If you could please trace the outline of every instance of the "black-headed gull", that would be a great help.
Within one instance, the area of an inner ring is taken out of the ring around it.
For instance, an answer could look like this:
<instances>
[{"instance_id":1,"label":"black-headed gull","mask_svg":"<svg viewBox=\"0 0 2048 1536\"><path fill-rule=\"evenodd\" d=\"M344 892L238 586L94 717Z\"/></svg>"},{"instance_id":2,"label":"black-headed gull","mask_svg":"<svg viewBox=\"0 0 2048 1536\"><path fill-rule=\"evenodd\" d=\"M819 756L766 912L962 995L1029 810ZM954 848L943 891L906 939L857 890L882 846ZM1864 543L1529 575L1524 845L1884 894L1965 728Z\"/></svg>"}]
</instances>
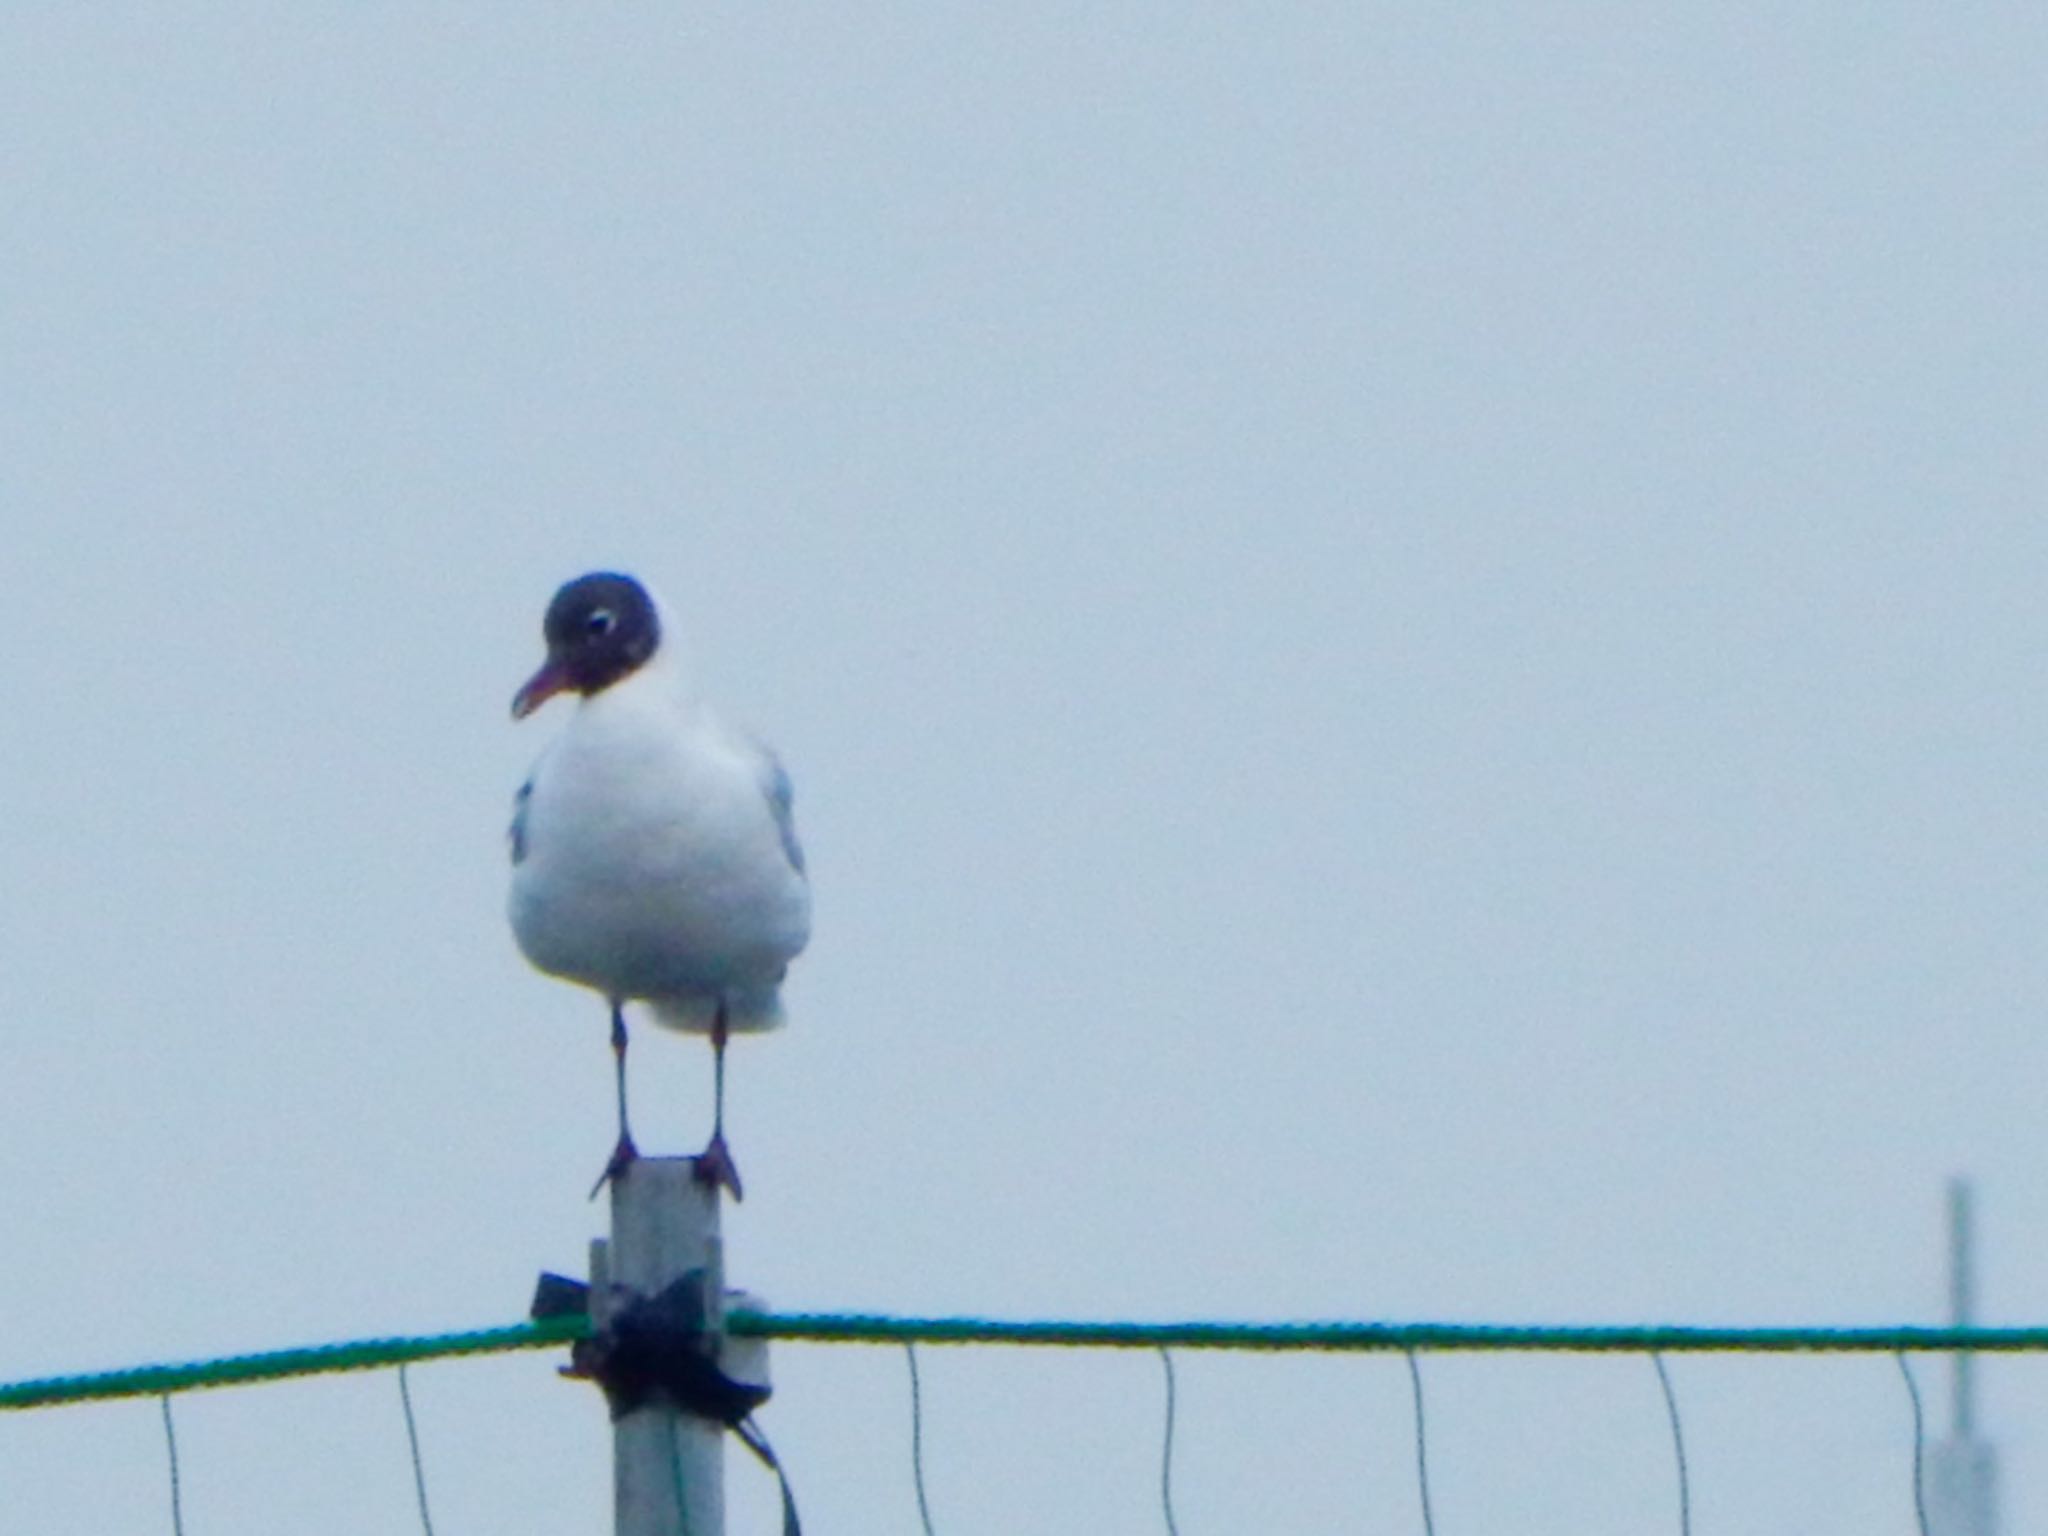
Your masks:
<instances>
[{"instance_id":1,"label":"black-headed gull","mask_svg":"<svg viewBox=\"0 0 2048 1536\"><path fill-rule=\"evenodd\" d=\"M740 1197L740 1182L721 1128L727 1034L771 1029L783 1022L778 986L809 935L810 901L804 858L794 830L789 779L771 750L731 728L694 699L664 637L659 606L630 576L594 572L563 585L545 614L546 661L513 699L512 716L521 720L558 692L581 695L574 716L540 757L515 799L509 917L520 949L539 970L598 990L610 1003L620 1136L599 1186L638 1156L627 1124L624 1003L642 1000L663 1025L710 1034L715 1064L715 1128L695 1166L699 1177Z\"/></svg>"}]
</instances>

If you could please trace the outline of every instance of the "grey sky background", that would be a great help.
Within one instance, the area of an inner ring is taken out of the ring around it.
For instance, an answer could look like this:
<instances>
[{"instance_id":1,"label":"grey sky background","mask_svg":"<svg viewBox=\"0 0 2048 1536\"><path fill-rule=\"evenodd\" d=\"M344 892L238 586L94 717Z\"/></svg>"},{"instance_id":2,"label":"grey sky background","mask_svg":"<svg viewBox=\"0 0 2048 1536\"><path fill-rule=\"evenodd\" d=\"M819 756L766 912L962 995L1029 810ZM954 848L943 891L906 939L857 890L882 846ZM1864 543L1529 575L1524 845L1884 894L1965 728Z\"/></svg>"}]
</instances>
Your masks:
<instances>
[{"instance_id":1,"label":"grey sky background","mask_svg":"<svg viewBox=\"0 0 2048 1536\"><path fill-rule=\"evenodd\" d=\"M644 574L682 619L708 692L784 752L818 888L817 938L790 985L791 1029L734 1047L731 1131L751 1197L727 1222L733 1276L784 1307L1078 1316L1850 1323L1939 1319L1941 1178L1979 1178L1990 1320L2048 1313L2044 748L2048 565L2048 21L2022 5L1252 7L1197 3L1027 7L12 7L0 19L0 515L9 625L0 952L0 1378L516 1319L542 1266L581 1273L611 1116L601 1004L523 967L502 922L508 796L561 717L507 722L555 584L599 564ZM1157 1530L1158 1366L1153 1358L927 1353L928 1479L940 1531ZM1647 1362L1428 1359L1439 1529L1602 1534L1676 1528L1667 1428ZM1184 1357L1176 1501L1184 1530L1419 1530L1399 1361ZM1676 1361L1700 1531L1909 1532L1907 1405L1890 1362ZM414 1519L395 1384L382 1375L179 1400L190 1530L405 1531ZM420 1369L413 1378L437 1520L446 1532L607 1528L608 1440L597 1400L538 1355ZM901 1354L782 1346L767 1421L817 1533L914 1530ZM4 1529L169 1529L156 1409L137 1403L0 1420ZM2020 1360L1983 1373L2016 1529L2048 1519L2048 1367ZM644 1030L635 1075L644 1144L685 1152L706 1130L709 1052ZM732 1530L773 1530L772 1489L734 1454Z\"/></svg>"}]
</instances>

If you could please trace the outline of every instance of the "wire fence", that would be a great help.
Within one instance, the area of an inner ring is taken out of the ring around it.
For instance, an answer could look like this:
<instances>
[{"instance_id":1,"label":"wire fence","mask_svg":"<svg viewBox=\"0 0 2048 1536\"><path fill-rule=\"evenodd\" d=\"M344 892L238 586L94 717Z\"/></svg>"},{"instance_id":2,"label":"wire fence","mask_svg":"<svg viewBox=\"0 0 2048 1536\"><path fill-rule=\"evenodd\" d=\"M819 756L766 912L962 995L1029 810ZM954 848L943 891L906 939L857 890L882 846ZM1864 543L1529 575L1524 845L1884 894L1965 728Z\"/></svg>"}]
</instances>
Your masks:
<instances>
[{"instance_id":1,"label":"wire fence","mask_svg":"<svg viewBox=\"0 0 2048 1536\"><path fill-rule=\"evenodd\" d=\"M931 1317L814 1313L774 1314L734 1311L725 1320L733 1336L795 1342L871 1345L992 1345L1106 1349L1190 1349L1267 1351L1587 1353L1751 1353L1796 1354L2048 1353L2048 1327L1692 1327L1676 1325L1511 1325L1458 1323L1017 1321L965 1316ZM240 1385L414 1363L449 1357L559 1347L590 1335L587 1317L569 1316L472 1331L368 1339L0 1384L0 1411Z\"/></svg>"},{"instance_id":2,"label":"wire fence","mask_svg":"<svg viewBox=\"0 0 2048 1536\"><path fill-rule=\"evenodd\" d=\"M1679 1536L1691 1536L1691 1489L1679 1401L1664 1361L1668 1354L1891 1355L1897 1363L1910 1413L1912 1507L1921 1536L1930 1532L1924 1475L1925 1419L1910 1355L2048 1352L2048 1328L1572 1326L1361 1322L1079 1322L811 1313L780 1314L734 1311L725 1322L735 1336L807 1343L901 1347L908 1365L913 1469L920 1522L928 1536L936 1530L923 1476L923 1415L917 1355L919 1345L1153 1350L1164 1368L1165 1402L1159 1485L1160 1510L1169 1536L1178 1530L1174 1504L1175 1350L1392 1353L1404 1357L1411 1385L1417 1493L1424 1536L1434 1536L1421 1356L1432 1353L1638 1354L1652 1364L1668 1415L1675 1466ZM0 1384L0 1410L24 1410L147 1396L160 1401L169 1465L173 1533L182 1531L178 1450L170 1400L175 1393L353 1371L396 1367L422 1530L432 1536L426 1480L405 1369L421 1361L566 1346L591 1334L588 1316L571 1315L467 1332L377 1338ZM797 1528L785 1481L786 1530Z\"/></svg>"}]
</instances>

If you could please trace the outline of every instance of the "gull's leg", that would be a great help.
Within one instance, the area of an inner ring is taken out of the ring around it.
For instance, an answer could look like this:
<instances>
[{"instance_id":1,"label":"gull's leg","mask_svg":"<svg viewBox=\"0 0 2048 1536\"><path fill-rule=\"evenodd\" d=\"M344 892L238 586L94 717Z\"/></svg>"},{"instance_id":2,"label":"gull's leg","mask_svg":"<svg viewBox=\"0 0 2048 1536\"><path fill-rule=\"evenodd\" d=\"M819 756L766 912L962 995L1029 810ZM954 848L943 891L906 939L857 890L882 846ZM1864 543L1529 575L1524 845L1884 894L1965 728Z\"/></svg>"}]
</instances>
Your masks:
<instances>
[{"instance_id":1,"label":"gull's leg","mask_svg":"<svg viewBox=\"0 0 2048 1536\"><path fill-rule=\"evenodd\" d=\"M619 1176L639 1155L629 1130L627 1108L626 1068L627 1036L621 1001L613 1000L611 1006L611 1047L614 1054L619 1128L618 1140L605 1168L591 1191L592 1200L606 1184Z\"/></svg>"},{"instance_id":2,"label":"gull's leg","mask_svg":"<svg viewBox=\"0 0 2048 1536\"><path fill-rule=\"evenodd\" d=\"M712 1135L704 1150L694 1161L693 1172L698 1181L729 1190L736 1203L743 1198L740 1179L723 1134L722 1123L724 1089L725 1051L729 1035L726 1003L722 997L717 1004L710 1036L714 1055L714 1127Z\"/></svg>"}]
</instances>

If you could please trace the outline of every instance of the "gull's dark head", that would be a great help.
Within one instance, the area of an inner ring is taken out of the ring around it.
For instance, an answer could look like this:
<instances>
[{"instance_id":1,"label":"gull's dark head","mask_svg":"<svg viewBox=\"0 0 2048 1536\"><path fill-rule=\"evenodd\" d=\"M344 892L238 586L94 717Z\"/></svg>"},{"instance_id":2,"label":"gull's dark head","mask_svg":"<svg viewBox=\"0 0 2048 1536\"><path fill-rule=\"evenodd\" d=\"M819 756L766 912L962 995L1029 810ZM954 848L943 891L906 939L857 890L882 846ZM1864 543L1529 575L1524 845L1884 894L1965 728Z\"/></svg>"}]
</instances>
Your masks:
<instances>
[{"instance_id":1,"label":"gull's dark head","mask_svg":"<svg viewBox=\"0 0 2048 1536\"><path fill-rule=\"evenodd\" d=\"M589 697L636 671L654 655L660 643L660 625L655 605L645 589L630 576L599 572L580 577L562 586L548 607L543 626L548 655L540 668L513 698L512 717L521 720L558 692L573 691Z\"/></svg>"}]
</instances>

